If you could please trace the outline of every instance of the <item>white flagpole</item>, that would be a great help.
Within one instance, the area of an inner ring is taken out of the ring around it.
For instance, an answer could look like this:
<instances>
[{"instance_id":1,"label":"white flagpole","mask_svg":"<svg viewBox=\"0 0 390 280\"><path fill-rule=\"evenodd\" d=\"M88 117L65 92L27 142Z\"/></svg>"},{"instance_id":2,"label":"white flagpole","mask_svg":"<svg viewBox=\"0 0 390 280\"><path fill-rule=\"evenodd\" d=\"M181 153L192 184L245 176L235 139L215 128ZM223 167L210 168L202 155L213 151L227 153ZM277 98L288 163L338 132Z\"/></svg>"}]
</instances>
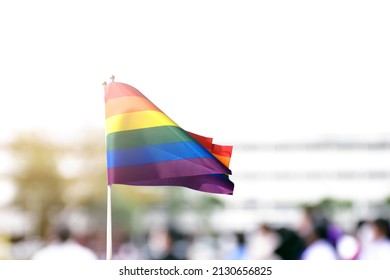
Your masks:
<instances>
[{"instance_id":1,"label":"white flagpole","mask_svg":"<svg viewBox=\"0 0 390 280\"><path fill-rule=\"evenodd\" d=\"M106 258L107 260L111 260L112 258L112 224L111 205L111 185L107 185L107 222L106 241Z\"/></svg>"},{"instance_id":2,"label":"white flagpole","mask_svg":"<svg viewBox=\"0 0 390 280\"><path fill-rule=\"evenodd\" d=\"M112 222L111 203L111 185L107 185L107 220L106 239L106 260L112 260ZM105 87L108 84L104 81L102 85ZM113 83L115 77L114 77L112 74L111 79Z\"/></svg>"}]
</instances>

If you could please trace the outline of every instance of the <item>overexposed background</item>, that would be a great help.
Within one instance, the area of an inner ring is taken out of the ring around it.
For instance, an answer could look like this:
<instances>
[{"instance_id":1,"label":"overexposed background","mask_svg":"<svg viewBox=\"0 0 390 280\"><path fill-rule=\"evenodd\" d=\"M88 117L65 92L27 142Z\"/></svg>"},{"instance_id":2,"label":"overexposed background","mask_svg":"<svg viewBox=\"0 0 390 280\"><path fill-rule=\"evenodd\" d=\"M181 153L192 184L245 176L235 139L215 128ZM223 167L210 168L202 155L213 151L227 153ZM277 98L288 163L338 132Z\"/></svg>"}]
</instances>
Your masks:
<instances>
[{"instance_id":1,"label":"overexposed background","mask_svg":"<svg viewBox=\"0 0 390 280\"><path fill-rule=\"evenodd\" d=\"M309 141L321 139L381 139L389 137L389 124L388 96L390 89L389 77L390 71L389 4L383 1L168 1L13 1L0 3L1 48L0 53L0 70L2 98L0 104L1 142L11 139L15 132L34 129L49 137L63 139L76 137L88 126L104 131L104 111L102 82L114 74L117 80L135 86L185 129L214 138L220 144L234 144L280 141ZM266 157L242 154L233 153L232 166L233 174L239 171L287 164L284 159L274 162ZM271 190L265 186L244 186L237 181L236 195L259 193L265 194ZM364 167L378 164L377 159L369 160L362 154L350 162ZM327 165L338 164L332 158L310 159L310 165L323 164ZM365 188L345 185L337 189L343 193L358 188L363 197ZM1 168L7 164L3 158Z\"/></svg>"},{"instance_id":2,"label":"overexposed background","mask_svg":"<svg viewBox=\"0 0 390 280\"><path fill-rule=\"evenodd\" d=\"M390 177L387 173L390 163L390 153L386 144L379 149L371 149L366 146L390 142L389 78L390 74L390 4L386 1L216 1L111 1L4 1L0 3L0 72L1 90L0 113L0 145L4 146L20 132L35 131L47 138L66 143L74 141L87 130L104 131L104 107L102 82L114 74L117 81L127 83L137 88L181 126L187 130L214 138L216 143L234 146L231 164L236 193L232 196L218 198L233 206L255 203L297 203L320 200L327 197L357 201L361 203L380 200L390 195ZM5 174L13 167L13 159L4 148L0 150L0 204L7 205L16 189ZM307 149L313 143L331 144L323 149ZM247 220L240 220L247 228L252 218L246 214ZM340 148L340 144L348 143L358 148ZM74 164L68 162L65 169L75 169ZM284 145L293 149L279 148Z\"/></svg>"}]
</instances>

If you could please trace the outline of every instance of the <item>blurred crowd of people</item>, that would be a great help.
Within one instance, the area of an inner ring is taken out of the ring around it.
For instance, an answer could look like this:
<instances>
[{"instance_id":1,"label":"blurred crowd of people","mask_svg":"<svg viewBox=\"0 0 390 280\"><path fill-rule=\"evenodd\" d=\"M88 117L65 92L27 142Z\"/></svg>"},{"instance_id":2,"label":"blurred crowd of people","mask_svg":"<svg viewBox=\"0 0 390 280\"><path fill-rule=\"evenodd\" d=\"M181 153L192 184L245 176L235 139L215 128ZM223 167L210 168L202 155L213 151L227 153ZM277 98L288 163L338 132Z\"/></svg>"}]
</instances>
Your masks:
<instances>
[{"instance_id":1,"label":"blurred crowd of people","mask_svg":"<svg viewBox=\"0 0 390 280\"><path fill-rule=\"evenodd\" d=\"M261 224L256 232L249 235L248 242L246 244L247 252L246 259L271 259L294 260L379 260L390 259L390 224L388 219L379 217L371 220L361 220L357 222L354 229L350 231L345 231L341 226L314 212L307 211L302 219L302 223L295 228L279 227L266 224Z\"/></svg>"},{"instance_id":2,"label":"blurred crowd of people","mask_svg":"<svg viewBox=\"0 0 390 280\"><path fill-rule=\"evenodd\" d=\"M113 236L113 259L171 260L188 259L271 260L375 260L390 259L390 227L389 220L379 217L375 219L358 221L353 230L347 231L318 212L307 209L302 217L301 223L293 227L275 225L268 223L262 223L250 232L233 232L222 234L185 234L171 227L152 228L148 233L140 238L132 238L128 232L121 232ZM105 259L105 233L101 232L91 236L78 236L72 233L70 229L62 225L54 227L45 241L34 239L19 238L15 237L7 241L0 239L0 257L11 259L31 259L35 260L56 259L90 260Z\"/></svg>"}]
</instances>

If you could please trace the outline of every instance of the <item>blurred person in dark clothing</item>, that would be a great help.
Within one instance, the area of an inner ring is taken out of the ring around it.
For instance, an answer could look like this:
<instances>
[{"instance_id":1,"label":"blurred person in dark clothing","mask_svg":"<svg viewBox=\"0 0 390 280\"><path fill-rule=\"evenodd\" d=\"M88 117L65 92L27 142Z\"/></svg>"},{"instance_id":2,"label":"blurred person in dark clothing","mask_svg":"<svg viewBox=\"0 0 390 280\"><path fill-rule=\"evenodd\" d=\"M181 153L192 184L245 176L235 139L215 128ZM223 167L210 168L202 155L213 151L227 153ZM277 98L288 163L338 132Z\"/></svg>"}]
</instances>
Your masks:
<instances>
[{"instance_id":1,"label":"blurred person in dark clothing","mask_svg":"<svg viewBox=\"0 0 390 280\"><path fill-rule=\"evenodd\" d=\"M236 245L232 252L227 256L227 259L234 260L241 260L248 259L248 250L247 246L246 237L244 233L240 232L236 232L235 235L236 241Z\"/></svg>"},{"instance_id":2,"label":"blurred person in dark clothing","mask_svg":"<svg viewBox=\"0 0 390 280\"><path fill-rule=\"evenodd\" d=\"M301 237L305 238L309 236L313 231L316 224L328 222L323 212L319 208L315 207L308 206L303 208L303 212L302 215L301 220L298 226L298 233Z\"/></svg>"},{"instance_id":3,"label":"blurred person in dark clothing","mask_svg":"<svg viewBox=\"0 0 390 280\"><path fill-rule=\"evenodd\" d=\"M187 259L189 243L190 243L186 235L172 227L169 227L167 233L167 249L166 253L163 257L162 259L165 260L185 260Z\"/></svg>"},{"instance_id":4,"label":"blurred person in dark clothing","mask_svg":"<svg viewBox=\"0 0 390 280\"><path fill-rule=\"evenodd\" d=\"M296 260L300 259L302 253L305 248L305 242L296 231L286 227L273 227L266 224L262 224L259 228L261 233L265 236L274 237L270 240L273 240L272 245L272 259L292 260ZM255 250L260 248L251 248Z\"/></svg>"},{"instance_id":5,"label":"blurred person in dark clothing","mask_svg":"<svg viewBox=\"0 0 390 280\"><path fill-rule=\"evenodd\" d=\"M167 248L166 252L161 258L161 260L180 260L179 256L177 254L174 249L174 245L175 245L173 240L172 237L168 237L167 244Z\"/></svg>"},{"instance_id":6,"label":"blurred person in dark clothing","mask_svg":"<svg viewBox=\"0 0 390 280\"><path fill-rule=\"evenodd\" d=\"M280 238L280 242L276 249L275 248L275 253L280 256L281 259L286 260L299 260L302 254L305 249L305 243L303 239L298 235L298 233L293 230L288 228L283 227L276 230L276 232Z\"/></svg>"},{"instance_id":7,"label":"blurred person in dark clothing","mask_svg":"<svg viewBox=\"0 0 390 280\"><path fill-rule=\"evenodd\" d=\"M319 225L322 227L325 227L325 234L322 238L327 240L335 248L339 240L343 235L343 230L336 224L329 219L321 208L317 207L305 207L304 210L301 222L298 228L298 232L303 239L310 239L310 235L315 231L315 227Z\"/></svg>"},{"instance_id":8,"label":"blurred person in dark clothing","mask_svg":"<svg viewBox=\"0 0 390 280\"><path fill-rule=\"evenodd\" d=\"M170 226L165 227L152 229L149 235L147 243L147 258L155 260L182 260L187 259L188 242L183 234L177 230Z\"/></svg>"}]
</instances>

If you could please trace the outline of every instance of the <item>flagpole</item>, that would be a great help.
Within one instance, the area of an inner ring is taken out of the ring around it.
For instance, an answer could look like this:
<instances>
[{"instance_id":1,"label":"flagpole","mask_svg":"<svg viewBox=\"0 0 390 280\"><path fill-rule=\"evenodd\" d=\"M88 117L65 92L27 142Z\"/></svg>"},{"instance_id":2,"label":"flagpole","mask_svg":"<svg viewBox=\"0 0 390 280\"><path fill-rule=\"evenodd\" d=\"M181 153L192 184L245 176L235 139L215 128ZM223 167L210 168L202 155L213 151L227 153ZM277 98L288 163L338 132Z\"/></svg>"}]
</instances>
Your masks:
<instances>
[{"instance_id":1,"label":"flagpole","mask_svg":"<svg viewBox=\"0 0 390 280\"><path fill-rule=\"evenodd\" d=\"M111 260L112 258L112 223L111 204L111 185L107 185L107 222L106 241L106 258L107 260Z\"/></svg>"},{"instance_id":2,"label":"flagpole","mask_svg":"<svg viewBox=\"0 0 390 280\"><path fill-rule=\"evenodd\" d=\"M111 208L112 210L111 203L111 185L107 185L107 219L106 238L106 260L112 260L112 213ZM105 81L101 84L105 87L107 84ZM114 83L114 78L113 74L111 78Z\"/></svg>"}]
</instances>

